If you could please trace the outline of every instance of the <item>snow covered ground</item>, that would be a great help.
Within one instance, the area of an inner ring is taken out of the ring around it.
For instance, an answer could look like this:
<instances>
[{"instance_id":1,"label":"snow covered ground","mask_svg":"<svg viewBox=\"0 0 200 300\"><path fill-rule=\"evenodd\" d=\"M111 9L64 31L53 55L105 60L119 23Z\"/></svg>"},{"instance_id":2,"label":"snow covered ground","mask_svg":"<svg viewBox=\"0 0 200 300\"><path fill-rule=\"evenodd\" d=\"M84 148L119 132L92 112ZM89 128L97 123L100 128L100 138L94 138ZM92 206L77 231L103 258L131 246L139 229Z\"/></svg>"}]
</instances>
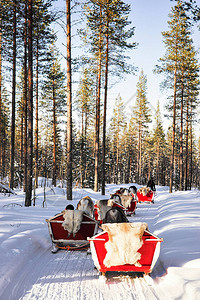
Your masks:
<instances>
[{"instance_id":1,"label":"snow covered ground","mask_svg":"<svg viewBox=\"0 0 200 300\"><path fill-rule=\"evenodd\" d=\"M159 258L150 277L138 277L133 274L120 274L114 277L108 276L107 280L102 280L94 266L92 256L83 251L76 252L60 250L55 254L51 254L51 241L45 219L49 218L62 211L68 202L63 188L46 188L46 198L45 207L43 207L44 191L42 186L36 190L36 207L24 207L24 195L22 191L16 191L16 195L0 195L0 299L4 300L31 299L44 299L75 300L81 299L100 300L159 299L163 300L172 299L195 300L200 299L200 240L199 236L200 228L200 194L199 190L169 194L167 187L157 187L157 194L154 204L146 204L142 203L137 205L136 215L129 218L131 222L143 221L148 223L149 230L164 240L161 244L161 250ZM108 185L106 189L106 196L102 196L98 193L94 193L91 189L79 189L73 190L73 204L86 195L90 196L93 200L109 198L109 194L118 189L117 185ZM129 185L119 185L125 187Z\"/></svg>"}]
</instances>

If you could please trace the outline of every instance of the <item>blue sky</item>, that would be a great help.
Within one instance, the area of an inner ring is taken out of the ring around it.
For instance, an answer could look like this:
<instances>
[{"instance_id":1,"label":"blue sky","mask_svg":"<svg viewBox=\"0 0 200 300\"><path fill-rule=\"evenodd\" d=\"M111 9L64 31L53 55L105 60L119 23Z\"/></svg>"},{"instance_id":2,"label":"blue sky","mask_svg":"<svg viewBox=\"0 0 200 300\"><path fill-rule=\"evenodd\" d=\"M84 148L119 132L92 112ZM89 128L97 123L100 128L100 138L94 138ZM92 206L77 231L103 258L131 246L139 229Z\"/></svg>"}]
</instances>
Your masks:
<instances>
[{"instance_id":1,"label":"blue sky","mask_svg":"<svg viewBox=\"0 0 200 300\"><path fill-rule=\"evenodd\" d=\"M126 76L109 91L108 100L108 115L111 115L116 97L120 94L126 106L127 113L130 117L132 107L135 103L136 84L137 84L141 70L142 68L147 78L148 91L147 98L150 104L150 108L152 109L152 116L154 116L155 108L156 110L158 99L160 102L161 113L163 114L166 101L167 101L167 97L166 90L164 93L160 91L160 84L163 78L162 75L154 74L153 70L159 59L164 56L165 50L163 45L161 32L168 29L167 21L170 20L168 16L171 10L171 7L175 5L175 1L165 0L124 0L126 3L131 4L131 8L130 19L135 29L134 42L140 43L137 48L128 53L131 58L129 62L134 64L139 70L135 75L130 75ZM200 47L200 31L196 31L194 38L194 43L196 47ZM65 43L66 39L64 35L59 30L59 35L58 44ZM171 123L172 122L163 117L163 125L166 130ZM65 0L58 0L56 6L61 6L65 7ZM73 38L72 43L78 43L78 39ZM195 1L200 5L200 0ZM72 50L72 56L75 51L76 50ZM64 64L62 68L67 68Z\"/></svg>"}]
</instances>

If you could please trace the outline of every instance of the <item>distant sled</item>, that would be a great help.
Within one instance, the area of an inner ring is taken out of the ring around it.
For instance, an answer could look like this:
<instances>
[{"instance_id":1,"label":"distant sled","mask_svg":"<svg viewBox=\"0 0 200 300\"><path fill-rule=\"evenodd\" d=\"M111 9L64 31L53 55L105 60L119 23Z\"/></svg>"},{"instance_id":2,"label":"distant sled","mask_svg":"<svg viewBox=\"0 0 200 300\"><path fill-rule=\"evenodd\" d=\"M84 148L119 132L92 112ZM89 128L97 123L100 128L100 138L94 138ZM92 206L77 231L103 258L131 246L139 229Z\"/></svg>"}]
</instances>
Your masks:
<instances>
[{"instance_id":1,"label":"distant sled","mask_svg":"<svg viewBox=\"0 0 200 300\"><path fill-rule=\"evenodd\" d=\"M63 213L60 213L49 219L46 219L48 226L49 233L52 241L53 246L52 247L52 253L56 253L58 249L73 250L81 250L88 249L89 245L89 243L87 240L88 237L91 237L97 233L98 229L98 223L96 220L85 214L83 214L83 219L80 228L74 237L72 233L69 235L68 231L64 229L62 225L64 221Z\"/></svg>"},{"instance_id":2,"label":"distant sled","mask_svg":"<svg viewBox=\"0 0 200 300\"><path fill-rule=\"evenodd\" d=\"M137 193L137 199L138 203L144 202L153 203L154 203L154 192L151 190L145 195L138 190Z\"/></svg>"}]
</instances>

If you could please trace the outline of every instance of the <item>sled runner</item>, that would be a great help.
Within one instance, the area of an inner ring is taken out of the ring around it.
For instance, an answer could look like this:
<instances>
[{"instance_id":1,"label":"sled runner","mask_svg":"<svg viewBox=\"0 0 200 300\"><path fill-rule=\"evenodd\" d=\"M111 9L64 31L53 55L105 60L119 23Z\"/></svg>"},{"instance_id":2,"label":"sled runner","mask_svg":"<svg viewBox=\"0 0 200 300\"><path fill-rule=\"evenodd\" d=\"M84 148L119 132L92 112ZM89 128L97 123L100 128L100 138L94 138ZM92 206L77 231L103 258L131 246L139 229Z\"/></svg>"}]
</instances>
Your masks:
<instances>
[{"instance_id":1,"label":"sled runner","mask_svg":"<svg viewBox=\"0 0 200 300\"><path fill-rule=\"evenodd\" d=\"M143 272L147 274L151 273L159 256L160 252L160 243L164 240L159 238L147 230L144 231L141 244L143 245L138 250L139 256L141 257L136 264L122 264L116 265L114 264L110 266L106 266L106 256L109 252L106 250L107 244L109 240L109 236L108 232L104 231L88 239L90 243L91 252L95 267L104 275L107 271L122 272ZM113 251L112 256L115 259L115 255ZM118 239L121 240L121 238ZM127 223L130 224L132 223ZM117 248L112 248L115 249Z\"/></svg>"},{"instance_id":2,"label":"sled runner","mask_svg":"<svg viewBox=\"0 0 200 300\"><path fill-rule=\"evenodd\" d=\"M52 253L56 253L56 249L75 250L83 250L88 249L89 245L89 242L87 241L87 237L91 237L97 233L98 229L98 223L96 220L85 214L83 214L83 218L81 223L80 228L75 235L69 233L62 225L64 221L63 213L60 213L49 219L45 219L48 224L48 228L49 232L52 242L53 246L52 249Z\"/></svg>"},{"instance_id":3,"label":"sled runner","mask_svg":"<svg viewBox=\"0 0 200 300\"><path fill-rule=\"evenodd\" d=\"M145 202L154 203L154 193L151 189L146 195L140 192L140 190L138 190L137 193L137 199L138 203Z\"/></svg>"}]
</instances>

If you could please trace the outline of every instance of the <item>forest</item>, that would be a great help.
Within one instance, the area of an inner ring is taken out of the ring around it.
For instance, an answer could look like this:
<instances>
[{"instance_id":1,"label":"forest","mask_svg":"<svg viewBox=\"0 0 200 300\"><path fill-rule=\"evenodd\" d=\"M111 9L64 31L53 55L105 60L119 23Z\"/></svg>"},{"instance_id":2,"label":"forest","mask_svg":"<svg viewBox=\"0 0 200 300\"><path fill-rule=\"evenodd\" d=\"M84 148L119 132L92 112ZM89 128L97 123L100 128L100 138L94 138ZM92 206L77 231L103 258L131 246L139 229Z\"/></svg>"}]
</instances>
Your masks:
<instances>
[{"instance_id":1,"label":"forest","mask_svg":"<svg viewBox=\"0 0 200 300\"><path fill-rule=\"evenodd\" d=\"M145 185L151 176L157 185L169 186L170 192L188 190L200 187L200 139L196 134L195 129L198 123L199 97L200 82L198 52L195 48L192 36L192 26L200 26L200 9L194 0L186 1L174 0L168 19L168 30L162 33L165 50L164 56L159 58L153 72L163 75L162 89L167 91L167 103L165 113L171 124L166 133L163 127L163 121L158 100L153 127L147 95L147 79L145 72L141 70L136 88L136 98L130 119L126 118L124 99L119 94L115 101L111 118L108 123L107 106L111 82L110 78L114 76L121 78L127 74L135 74L136 68L127 56L127 51L134 51L138 43L133 41L135 28L128 18L132 7L123 0L66 0L65 11L55 11L55 0L1 0L0 9L0 178L1 186L8 185L10 189L22 186L26 195L25 206L33 205L33 190L38 187L38 177L52 178L52 184L56 187L58 180L66 189L68 199L72 199L72 189L75 184L82 188L88 187L105 194L105 183L129 183L134 182ZM60 24L60 30L64 30L66 38L63 43L67 53L61 58L60 50L57 46L58 33L53 29L55 24ZM75 57L72 50L74 33L80 40L80 55Z\"/></svg>"}]
</instances>

